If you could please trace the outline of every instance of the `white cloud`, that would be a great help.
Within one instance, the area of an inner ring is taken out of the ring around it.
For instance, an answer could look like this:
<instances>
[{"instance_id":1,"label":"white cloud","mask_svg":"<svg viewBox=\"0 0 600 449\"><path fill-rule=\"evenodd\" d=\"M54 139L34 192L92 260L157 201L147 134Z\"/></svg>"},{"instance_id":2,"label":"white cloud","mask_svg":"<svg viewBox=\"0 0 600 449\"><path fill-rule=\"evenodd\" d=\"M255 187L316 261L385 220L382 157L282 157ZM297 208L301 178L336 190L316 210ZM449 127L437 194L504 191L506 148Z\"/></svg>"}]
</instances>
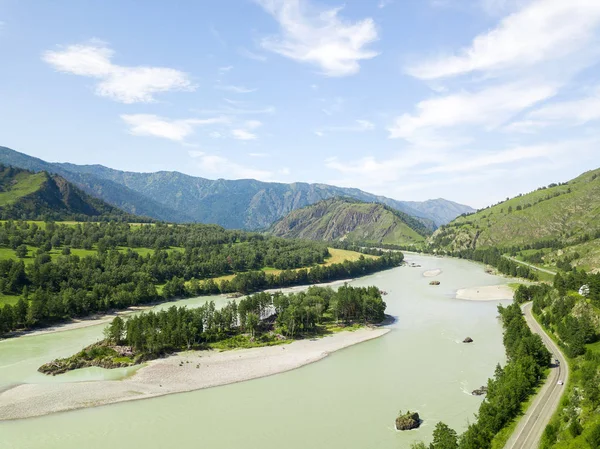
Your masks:
<instances>
[{"instance_id":1,"label":"white cloud","mask_svg":"<svg viewBox=\"0 0 600 449\"><path fill-rule=\"evenodd\" d=\"M218 71L219 73L223 74L228 72L232 70L233 68L232 64L227 66L224 66L219 68Z\"/></svg>"},{"instance_id":2,"label":"white cloud","mask_svg":"<svg viewBox=\"0 0 600 449\"><path fill-rule=\"evenodd\" d=\"M324 131L333 132L362 132L371 131L375 129L375 125L371 122L367 120L355 120L353 125L345 126L338 126L326 127L321 130L314 131L316 132L314 133L320 137L324 135Z\"/></svg>"},{"instance_id":3,"label":"white cloud","mask_svg":"<svg viewBox=\"0 0 600 449\"><path fill-rule=\"evenodd\" d=\"M262 122L261 122L257 120L249 120L245 122L245 127L248 129L255 129L261 126L262 126Z\"/></svg>"},{"instance_id":4,"label":"white cloud","mask_svg":"<svg viewBox=\"0 0 600 449\"><path fill-rule=\"evenodd\" d=\"M551 171L559 173L575 159L583 161L592 161L596 153L600 137L593 137L588 139L546 142L530 145L508 145L501 150L475 151L432 152L414 148L383 158L370 156L355 160L345 161L335 158L325 159L325 165L337 174L328 181L335 185L356 187L391 197L411 190L428 191L430 195L437 195L441 186L448 186L463 192L470 190L469 197L478 199L479 205L486 205L491 202L490 198L520 193L514 185L529 185L531 189L538 186L531 185L532 174L539 174ZM504 185L506 194L498 194L498 185ZM506 179L511 179L510 183L506 185Z\"/></svg>"},{"instance_id":5,"label":"white cloud","mask_svg":"<svg viewBox=\"0 0 600 449\"><path fill-rule=\"evenodd\" d=\"M121 119L128 125L130 134L134 135L159 137L179 142L183 142L185 138L193 134L195 126L201 126L217 124L224 124L229 121L223 117L219 117L204 119L189 119L173 120L150 114L134 114L132 115L121 115Z\"/></svg>"},{"instance_id":6,"label":"white cloud","mask_svg":"<svg viewBox=\"0 0 600 449\"><path fill-rule=\"evenodd\" d=\"M248 153L248 156L256 158L262 158L267 157L270 155L267 153Z\"/></svg>"},{"instance_id":7,"label":"white cloud","mask_svg":"<svg viewBox=\"0 0 600 449\"><path fill-rule=\"evenodd\" d=\"M196 88L186 73L171 68L138 66L132 67L116 65L111 62L115 52L104 43L97 41L93 41L87 44L70 45L66 49L58 51L46 51L41 58L60 72L95 78L99 80L95 90L96 94L126 104L141 102L146 103L154 101L154 94L171 91L192 91Z\"/></svg>"},{"instance_id":8,"label":"white cloud","mask_svg":"<svg viewBox=\"0 0 600 449\"><path fill-rule=\"evenodd\" d=\"M526 133L535 133L550 126L555 127L573 126L582 125L592 121L600 120L600 86L596 86L588 96L571 100L559 101L539 108L527 114L524 119L507 125L504 129L507 131L512 131Z\"/></svg>"},{"instance_id":9,"label":"white cloud","mask_svg":"<svg viewBox=\"0 0 600 449\"><path fill-rule=\"evenodd\" d=\"M257 89L255 88L247 88L243 86L229 85L225 85L223 86L220 85L216 86L218 89L227 91L235 93L251 93L257 91Z\"/></svg>"},{"instance_id":10,"label":"white cloud","mask_svg":"<svg viewBox=\"0 0 600 449\"><path fill-rule=\"evenodd\" d=\"M378 5L377 5L379 9L382 9L389 5L394 1L392 0L379 0Z\"/></svg>"},{"instance_id":11,"label":"white cloud","mask_svg":"<svg viewBox=\"0 0 600 449\"><path fill-rule=\"evenodd\" d=\"M391 138L403 138L410 141L422 143L439 139L438 130L442 128L453 128L454 132L459 125L482 125L489 129L493 129L501 125L517 113L543 100L555 95L558 86L539 82L519 82L491 87L475 93L464 92L430 99L419 102L416 107L418 111L414 114L405 114L397 118L394 123L389 129Z\"/></svg>"},{"instance_id":12,"label":"white cloud","mask_svg":"<svg viewBox=\"0 0 600 449\"><path fill-rule=\"evenodd\" d=\"M378 39L378 33L374 22L370 17L353 23L343 20L338 17L341 8L336 8L325 10L317 10L304 0L256 0L260 5L278 21L281 31L281 35L264 38L261 43L263 48L294 60L318 66L326 76L347 76L357 73L360 69L360 61L373 58L379 54L366 48Z\"/></svg>"},{"instance_id":13,"label":"white cloud","mask_svg":"<svg viewBox=\"0 0 600 449\"><path fill-rule=\"evenodd\" d=\"M596 0L535 0L517 12L507 16L493 29L476 37L470 46L462 50L458 55L444 56L416 64L408 69L409 73L418 78L431 79L458 75L476 71L488 71L518 67L530 66L546 61L558 59L568 55L589 43L594 36L594 31L600 23L600 2Z\"/></svg>"},{"instance_id":14,"label":"white cloud","mask_svg":"<svg viewBox=\"0 0 600 449\"><path fill-rule=\"evenodd\" d=\"M243 140L245 141L250 140L254 140L258 138L256 134L250 132L244 129L232 129L231 133L234 138L238 140Z\"/></svg>"},{"instance_id":15,"label":"white cloud","mask_svg":"<svg viewBox=\"0 0 600 449\"><path fill-rule=\"evenodd\" d=\"M270 114L274 114L276 111L275 107L269 106L264 108L256 109L249 109L234 107L225 106L225 107L214 109L194 109L193 111L199 114L220 115L220 114L227 115L249 115Z\"/></svg>"},{"instance_id":16,"label":"white cloud","mask_svg":"<svg viewBox=\"0 0 600 449\"><path fill-rule=\"evenodd\" d=\"M598 87L592 95L585 98L568 101L558 102L538 109L530 113L529 118L552 121L564 121L573 122L577 124L582 124L591 121L600 119L600 87Z\"/></svg>"},{"instance_id":17,"label":"white cloud","mask_svg":"<svg viewBox=\"0 0 600 449\"><path fill-rule=\"evenodd\" d=\"M534 146L520 146L502 151L483 154L479 152L464 152L459 157L459 161L437 166L423 170L420 174L453 173L469 172L474 173L478 170L492 166L501 165L537 158L544 158L550 155L553 148L549 145L536 145Z\"/></svg>"},{"instance_id":18,"label":"white cloud","mask_svg":"<svg viewBox=\"0 0 600 449\"><path fill-rule=\"evenodd\" d=\"M198 167L202 170L203 174L210 176L222 176L231 179L258 179L266 181L272 180L273 172L265 170L256 169L235 163L222 156L210 154L206 154L201 152L189 152L192 157L197 161Z\"/></svg>"},{"instance_id":19,"label":"white cloud","mask_svg":"<svg viewBox=\"0 0 600 449\"><path fill-rule=\"evenodd\" d=\"M212 139L217 139L222 137L222 134L220 132L214 131L209 133L209 137L214 138Z\"/></svg>"},{"instance_id":20,"label":"white cloud","mask_svg":"<svg viewBox=\"0 0 600 449\"><path fill-rule=\"evenodd\" d=\"M240 55L249 59L256 60L256 61L265 62L267 59L267 57L261 54L256 53L249 50L245 48L240 48L239 47L238 52Z\"/></svg>"}]
</instances>

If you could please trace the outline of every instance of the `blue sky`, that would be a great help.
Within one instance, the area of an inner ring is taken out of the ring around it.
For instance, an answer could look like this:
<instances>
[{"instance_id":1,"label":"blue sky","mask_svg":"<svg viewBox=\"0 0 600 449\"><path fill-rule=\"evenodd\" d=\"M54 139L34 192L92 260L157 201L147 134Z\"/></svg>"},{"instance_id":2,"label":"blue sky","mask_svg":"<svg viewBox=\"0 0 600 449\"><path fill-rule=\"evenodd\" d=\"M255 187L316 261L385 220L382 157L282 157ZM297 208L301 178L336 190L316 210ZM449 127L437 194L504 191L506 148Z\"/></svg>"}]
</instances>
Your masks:
<instances>
[{"instance_id":1,"label":"blue sky","mask_svg":"<svg viewBox=\"0 0 600 449\"><path fill-rule=\"evenodd\" d=\"M175 170L212 179L254 178L269 181L322 182L358 188L398 199L415 200L442 197L480 207L555 181L563 181L600 165L600 0L329 0L312 0L94 1L74 0L25 2L20 0L0 0L0 144L47 160L102 165L124 170L139 171Z\"/></svg>"}]
</instances>

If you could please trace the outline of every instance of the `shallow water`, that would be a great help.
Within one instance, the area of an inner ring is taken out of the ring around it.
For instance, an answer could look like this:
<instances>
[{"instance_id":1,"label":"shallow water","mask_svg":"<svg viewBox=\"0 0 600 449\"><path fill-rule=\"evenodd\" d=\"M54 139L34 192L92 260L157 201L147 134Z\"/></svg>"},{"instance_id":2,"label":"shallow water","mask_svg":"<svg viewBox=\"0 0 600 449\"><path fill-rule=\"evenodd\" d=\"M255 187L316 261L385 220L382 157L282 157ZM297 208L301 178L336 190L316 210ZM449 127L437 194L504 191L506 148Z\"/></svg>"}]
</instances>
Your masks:
<instances>
[{"instance_id":1,"label":"shallow water","mask_svg":"<svg viewBox=\"0 0 600 449\"><path fill-rule=\"evenodd\" d=\"M420 268L402 267L353 281L352 285L376 285L386 292L387 312L397 318L389 333L383 337L339 351L319 362L283 374L221 387L10 422L0 422L0 448L35 448L85 449L133 447L156 448L180 447L288 449L323 448L408 448L413 440L429 439L436 422L442 420L460 432L472 421L482 399L469 394L491 376L497 363L505 360L496 308L499 301L479 302L456 300L453 295L459 288L507 283L505 279L484 273L482 266L466 261L410 254L406 260L420 264ZM118 378L129 374L125 369L115 372L99 369L80 370L67 376L46 377L36 372L38 365L56 357L69 355L101 337L102 325L82 329L22 338L0 342L0 386L20 382L58 382ZM424 422L420 429L408 432L395 432L393 423L399 409L418 410ZM434 278L422 277L423 271L441 268L443 273ZM177 302L181 304L199 305L210 299L205 297ZM471 345L460 343L467 335L475 339ZM429 286L431 279L440 280L441 286Z\"/></svg>"}]
</instances>

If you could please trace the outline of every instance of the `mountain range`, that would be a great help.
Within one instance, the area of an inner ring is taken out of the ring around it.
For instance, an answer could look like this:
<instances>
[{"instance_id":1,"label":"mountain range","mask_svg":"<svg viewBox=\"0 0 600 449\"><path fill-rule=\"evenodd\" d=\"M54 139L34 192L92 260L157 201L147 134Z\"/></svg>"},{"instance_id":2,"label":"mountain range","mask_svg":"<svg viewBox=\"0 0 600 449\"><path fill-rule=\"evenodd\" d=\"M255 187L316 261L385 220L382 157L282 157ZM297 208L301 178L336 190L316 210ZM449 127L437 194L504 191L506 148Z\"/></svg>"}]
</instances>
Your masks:
<instances>
[{"instance_id":1,"label":"mountain range","mask_svg":"<svg viewBox=\"0 0 600 449\"><path fill-rule=\"evenodd\" d=\"M116 208L99 199L87 194L58 175L51 175L46 172L34 172L9 166L0 165L0 218L5 219L21 219L38 220L42 219L65 220L80 220L92 217L96 220L101 219L136 221L141 220Z\"/></svg>"},{"instance_id":2,"label":"mountain range","mask_svg":"<svg viewBox=\"0 0 600 449\"><path fill-rule=\"evenodd\" d=\"M175 172L162 171L153 173L142 173L121 171L98 165L78 165L66 163L52 163L0 146L0 163L35 171L45 171L59 175L88 193L130 213L172 222L198 222L219 224L225 227L252 230L265 229L292 211L325 199L340 197L352 198L365 202L377 202L419 219L432 230L461 214L473 212L471 207L443 199L438 199L421 202L400 201L368 193L358 189L337 187L325 184L293 183L289 184L265 182L250 179L240 180L211 180Z\"/></svg>"},{"instance_id":3,"label":"mountain range","mask_svg":"<svg viewBox=\"0 0 600 449\"><path fill-rule=\"evenodd\" d=\"M269 229L268 233L285 238L296 238L323 241L345 241L353 243L405 245L424 242L431 232L422 222L406 214L379 203L366 203L355 200L335 198L321 201L315 204L293 211L285 217L277 222Z\"/></svg>"}]
</instances>

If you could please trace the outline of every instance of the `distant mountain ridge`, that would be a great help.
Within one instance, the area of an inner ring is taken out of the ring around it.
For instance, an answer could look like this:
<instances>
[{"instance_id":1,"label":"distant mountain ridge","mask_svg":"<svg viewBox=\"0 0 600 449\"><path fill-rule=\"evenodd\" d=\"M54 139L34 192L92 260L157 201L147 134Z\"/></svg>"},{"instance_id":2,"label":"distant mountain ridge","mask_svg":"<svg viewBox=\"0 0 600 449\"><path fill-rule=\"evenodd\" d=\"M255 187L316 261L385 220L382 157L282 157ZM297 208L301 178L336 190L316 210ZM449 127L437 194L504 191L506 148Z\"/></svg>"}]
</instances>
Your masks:
<instances>
[{"instance_id":1,"label":"distant mountain ridge","mask_svg":"<svg viewBox=\"0 0 600 449\"><path fill-rule=\"evenodd\" d=\"M406 214L379 203L366 203L351 199L334 198L326 200L295 210L277 222L269 229L269 233L280 237L305 239L323 241L346 241L355 243L403 245L407 244L422 243L431 232L422 222Z\"/></svg>"},{"instance_id":2,"label":"distant mountain ridge","mask_svg":"<svg viewBox=\"0 0 600 449\"><path fill-rule=\"evenodd\" d=\"M34 172L9 166L0 165L0 218L5 219L13 219L36 220L46 219L59 220L79 220L87 218L138 221L136 217L87 194L63 178L57 175L51 175L46 172Z\"/></svg>"},{"instance_id":3,"label":"distant mountain ridge","mask_svg":"<svg viewBox=\"0 0 600 449\"><path fill-rule=\"evenodd\" d=\"M36 171L44 170L61 175L87 192L131 213L150 216L160 220L179 222L191 221L218 224L224 227L255 230L264 229L293 210L333 197L347 197L366 202L383 203L397 210L418 218L432 230L460 214L472 212L473 208L442 199L428 201L423 203L399 201L365 192L358 189L337 187L324 184L292 183L272 183L253 180L211 180L175 172L136 173L117 170L98 165L78 165L66 163L50 163L0 146L0 162Z\"/></svg>"}]
</instances>

